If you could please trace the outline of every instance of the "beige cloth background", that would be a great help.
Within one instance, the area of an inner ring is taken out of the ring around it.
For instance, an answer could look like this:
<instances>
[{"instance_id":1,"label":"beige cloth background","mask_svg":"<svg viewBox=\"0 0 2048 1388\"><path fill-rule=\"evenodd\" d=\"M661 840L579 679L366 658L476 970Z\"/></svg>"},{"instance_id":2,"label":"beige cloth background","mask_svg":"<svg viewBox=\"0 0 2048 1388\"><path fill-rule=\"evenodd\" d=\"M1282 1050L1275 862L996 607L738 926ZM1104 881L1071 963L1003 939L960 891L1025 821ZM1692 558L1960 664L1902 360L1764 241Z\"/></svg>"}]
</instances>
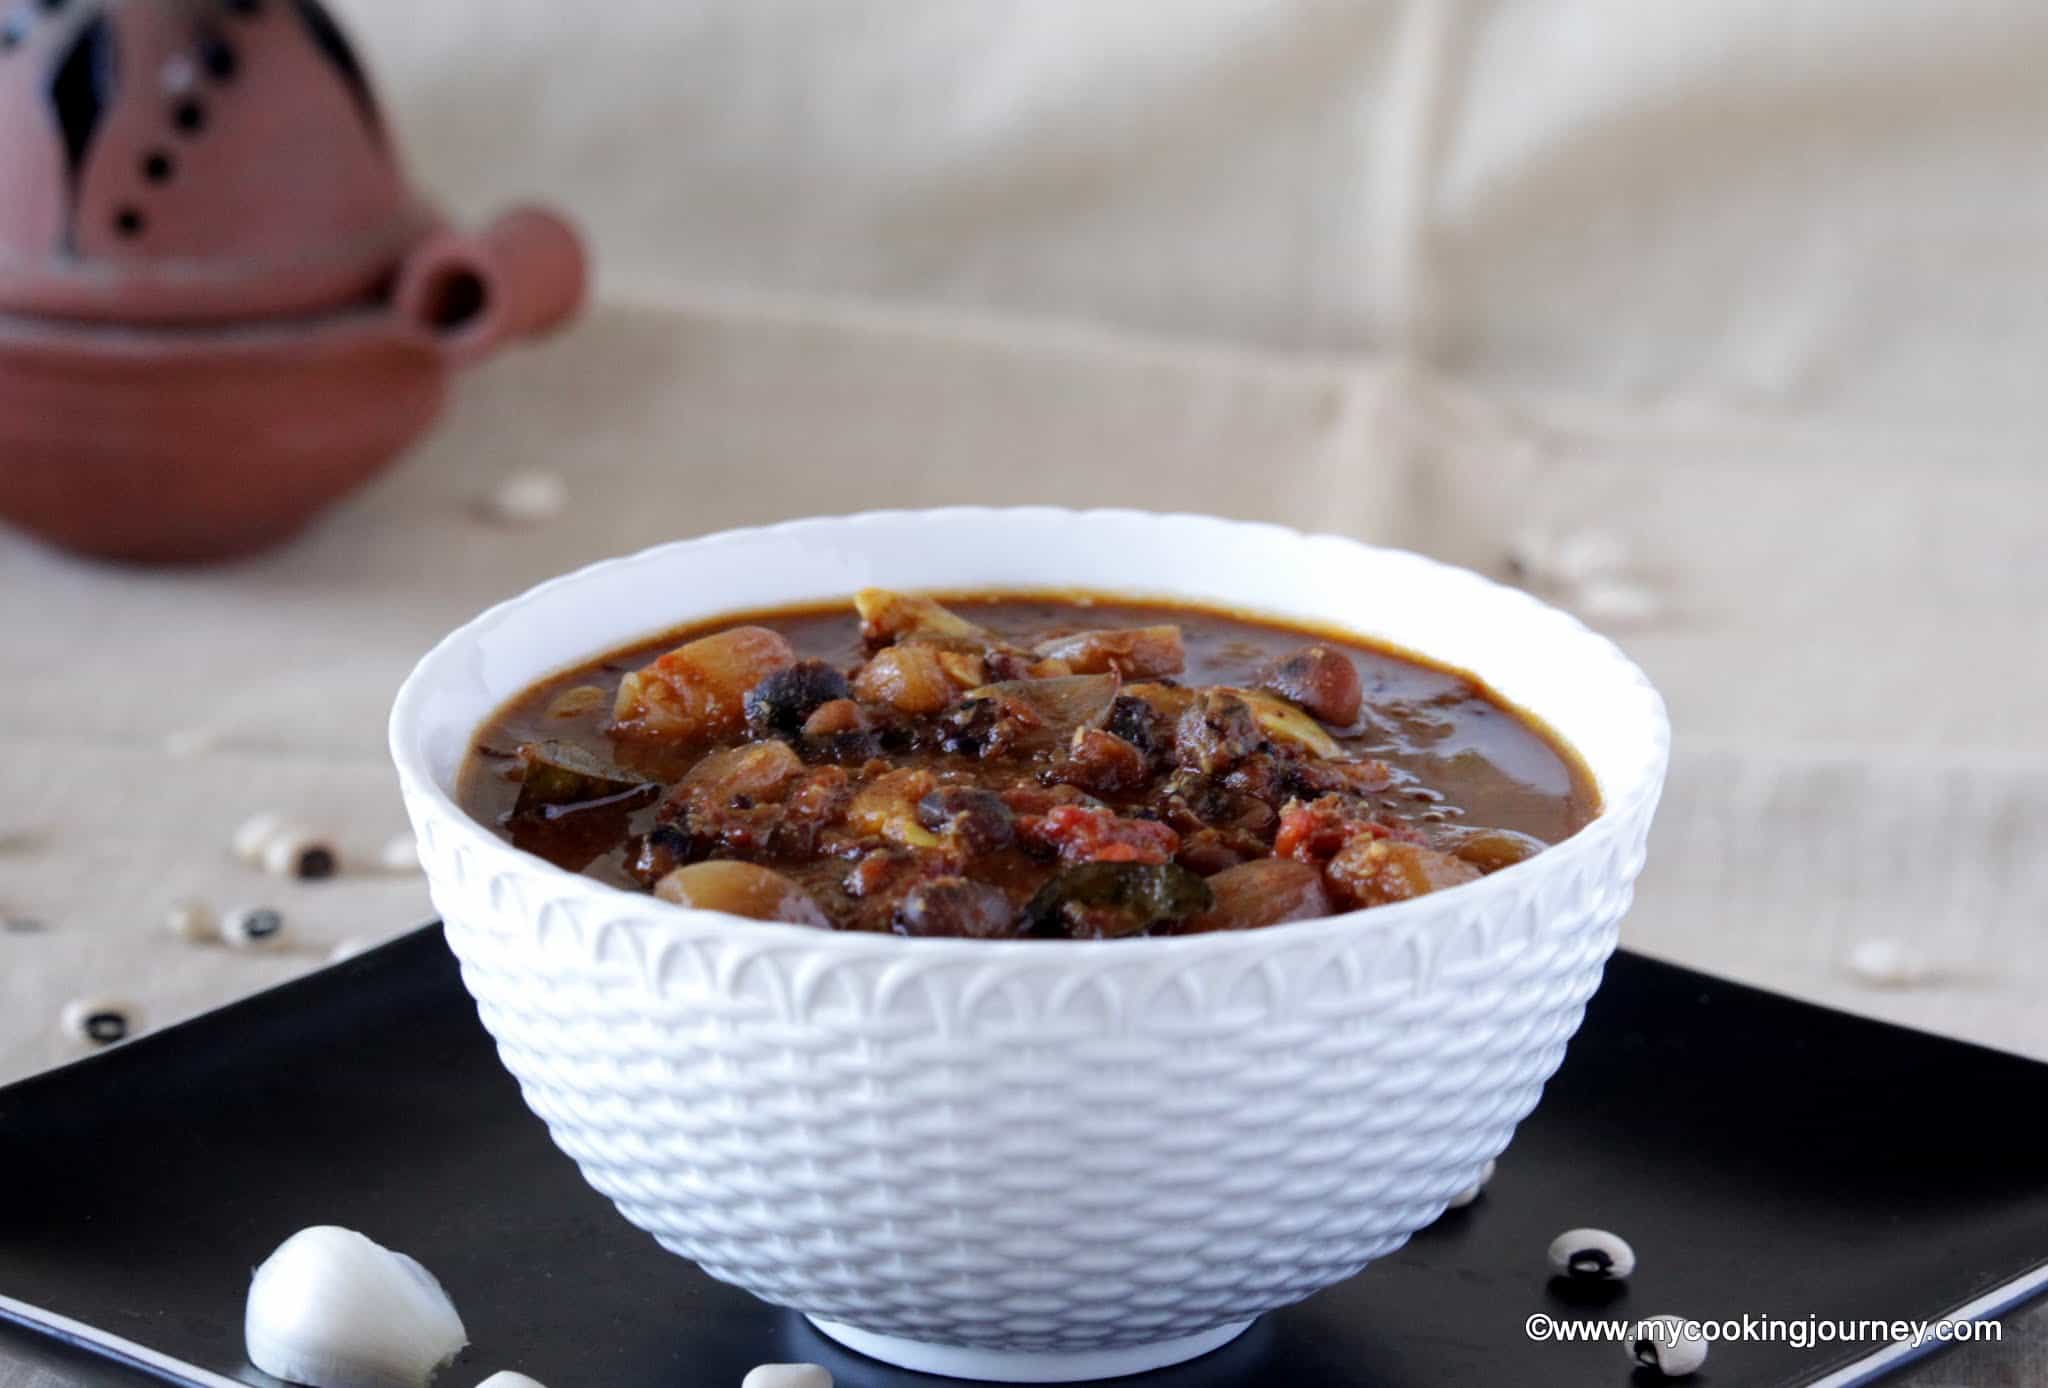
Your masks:
<instances>
[{"instance_id":1,"label":"beige cloth background","mask_svg":"<svg viewBox=\"0 0 2048 1388\"><path fill-rule=\"evenodd\" d=\"M2031 0L1722 0L1696 5L1570 0L615 0L598 8L537 0L335 0L376 56L422 172L466 210L536 186L585 210L616 282L684 283L907 302L1284 350L1414 352L1472 379L1597 394L2038 427L2044 414L2037 367L2048 300L2047 9Z\"/></svg>"},{"instance_id":2,"label":"beige cloth background","mask_svg":"<svg viewBox=\"0 0 2048 1388\"><path fill-rule=\"evenodd\" d=\"M45 934L0 936L0 1080L65 1057L56 1010L80 993L130 997L158 1024L316 965L337 940L381 937L426 917L420 881L356 871L333 883L283 887L229 859L226 837L246 813L276 807L332 829L359 857L403 824L382 753L382 714L401 675L442 630L502 596L583 561L726 525L893 503L1040 501L1168 506L1279 520L1422 548L1494 572L1590 538L1623 550L1625 590L1653 603L1633 618L1570 581L1547 588L1614 630L1666 689L1679 735L1672 781L1628 944L1834 1004L2048 1058L2048 865L2044 521L2038 362L2048 341L2048 166L2040 158L2048 13L2024 4L1769 6L1195 3L1076 2L540 5L355 0L355 19L424 176L476 211L523 191L574 201L603 252L605 301L571 337L481 372L433 443L289 550L235 567L164 574L94 567L0 536L0 910L47 921ZM176 943L160 927L171 900L282 903L294 946L256 955ZM558 470L572 485L565 515L524 531L479 519L477 501L519 468ZM2037 1329L2000 1349L1950 1356L1912 1382L2022 1385L2048 1376ZM1911 939L1941 966L1931 986L1877 991L1843 971L1844 952L1869 937Z\"/></svg>"}]
</instances>

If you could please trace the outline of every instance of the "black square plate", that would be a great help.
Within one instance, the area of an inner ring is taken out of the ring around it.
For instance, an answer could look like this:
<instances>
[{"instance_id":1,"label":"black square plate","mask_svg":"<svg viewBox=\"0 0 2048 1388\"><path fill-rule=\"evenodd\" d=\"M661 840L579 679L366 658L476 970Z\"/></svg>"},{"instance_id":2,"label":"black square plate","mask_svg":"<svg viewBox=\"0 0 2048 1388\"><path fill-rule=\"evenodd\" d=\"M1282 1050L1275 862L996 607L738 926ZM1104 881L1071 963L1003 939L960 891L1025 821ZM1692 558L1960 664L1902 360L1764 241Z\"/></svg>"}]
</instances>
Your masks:
<instances>
[{"instance_id":1,"label":"black square plate","mask_svg":"<svg viewBox=\"0 0 2048 1388\"><path fill-rule=\"evenodd\" d=\"M417 1257L442 1278L474 1340L444 1383L462 1388L498 1368L517 1368L557 1388L732 1388L759 1361L822 1361L845 1388L911 1388L942 1383L841 1352L792 1316L711 1280L625 1223L553 1146L497 1059L436 927L370 954L0 1092L0 1318L0 1361L44 1368L58 1384L273 1385L243 1358L240 1320L249 1271L285 1236L308 1223L342 1223ZM1625 953L1619 955L1539 1110L1523 1126L1487 1194L1356 1278L1265 1320L1230 1347L1182 1367L1122 1381L1134 1388L1354 1388L1358 1385L1590 1385L1639 1383L1618 1344L1531 1343L1524 1322L1538 1312L1569 1320L1663 1314L1924 1321L1962 1310L1988 1316L2034 1293L2048 1274L2048 1066L1806 1005ZM1850 1344L1718 1343L1697 1385L1844 1385L1872 1380L1911 1352L1870 1337ZM1546 1282L1544 1252L1555 1232L1582 1224L1624 1232L1641 1257L1637 1276L1603 1306L1575 1304Z\"/></svg>"}]
</instances>

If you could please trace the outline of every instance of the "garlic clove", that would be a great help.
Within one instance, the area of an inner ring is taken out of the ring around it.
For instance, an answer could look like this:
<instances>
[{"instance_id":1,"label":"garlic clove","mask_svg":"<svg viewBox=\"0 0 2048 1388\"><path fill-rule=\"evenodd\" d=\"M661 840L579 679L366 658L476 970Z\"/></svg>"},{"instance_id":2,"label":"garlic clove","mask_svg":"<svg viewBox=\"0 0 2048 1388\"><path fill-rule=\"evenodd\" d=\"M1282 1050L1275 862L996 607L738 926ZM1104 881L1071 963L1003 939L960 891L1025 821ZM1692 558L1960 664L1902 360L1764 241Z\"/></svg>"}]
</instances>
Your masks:
<instances>
[{"instance_id":1,"label":"garlic clove","mask_svg":"<svg viewBox=\"0 0 2048 1388\"><path fill-rule=\"evenodd\" d=\"M501 1371L495 1373L478 1385L478 1388L545 1388L545 1386L529 1376L511 1371Z\"/></svg>"},{"instance_id":2,"label":"garlic clove","mask_svg":"<svg viewBox=\"0 0 2048 1388\"><path fill-rule=\"evenodd\" d=\"M763 1364L751 1370L742 1381L741 1388L833 1388L834 1380L830 1372L821 1366L809 1363L791 1364Z\"/></svg>"},{"instance_id":3,"label":"garlic clove","mask_svg":"<svg viewBox=\"0 0 2048 1388\"><path fill-rule=\"evenodd\" d=\"M436 1279L414 1259L381 1246L358 1232L333 1226L315 1226L292 1235L255 1271L245 1311L245 1344L251 1363L272 1376L311 1388L421 1388L467 1344L467 1333L455 1308Z\"/></svg>"}]
</instances>

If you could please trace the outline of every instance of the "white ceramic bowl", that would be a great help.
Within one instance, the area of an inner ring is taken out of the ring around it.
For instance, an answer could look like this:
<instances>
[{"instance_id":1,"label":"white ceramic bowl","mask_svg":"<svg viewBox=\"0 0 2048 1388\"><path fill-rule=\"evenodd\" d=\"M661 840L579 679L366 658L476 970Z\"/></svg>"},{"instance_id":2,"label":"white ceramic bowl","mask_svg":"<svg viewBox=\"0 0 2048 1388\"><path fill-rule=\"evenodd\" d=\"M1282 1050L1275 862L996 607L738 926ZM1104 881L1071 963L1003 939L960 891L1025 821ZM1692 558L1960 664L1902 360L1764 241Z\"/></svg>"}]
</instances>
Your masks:
<instances>
[{"instance_id":1,"label":"white ceramic bowl","mask_svg":"<svg viewBox=\"0 0 2048 1388\"><path fill-rule=\"evenodd\" d=\"M484 1023L554 1138L627 1218L712 1274L800 1312L850 1347L916 1370L1005 1381L1050 1383L1142 1371L1221 1346L1263 1312L1301 1299L1396 1249L1500 1153L1559 1063L1616 940L1666 769L1669 730L1658 694L1611 643L1526 595L1414 555L1262 525L1140 513L965 509L810 520L668 545L551 581L461 627L423 660L397 698L390 740L433 895ZM1571 840L1475 884L1365 912L1241 933L1103 942L916 940L739 920L612 889L515 850L456 806L450 792L475 727L502 702L541 677L662 628L723 613L848 594L865 584L914 589L1074 589L1203 600L1378 636L1473 672L1571 741L1596 775L1606 809Z\"/></svg>"}]
</instances>

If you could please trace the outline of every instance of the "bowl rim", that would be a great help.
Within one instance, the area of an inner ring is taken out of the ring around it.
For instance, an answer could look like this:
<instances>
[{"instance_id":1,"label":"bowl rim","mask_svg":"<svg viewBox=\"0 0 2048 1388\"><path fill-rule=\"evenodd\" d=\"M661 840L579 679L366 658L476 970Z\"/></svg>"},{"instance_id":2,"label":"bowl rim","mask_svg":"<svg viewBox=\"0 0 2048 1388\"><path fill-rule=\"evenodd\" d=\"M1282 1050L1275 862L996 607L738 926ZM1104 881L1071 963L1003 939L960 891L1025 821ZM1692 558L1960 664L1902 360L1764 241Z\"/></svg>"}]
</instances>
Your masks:
<instances>
[{"instance_id":1,"label":"bowl rim","mask_svg":"<svg viewBox=\"0 0 2048 1388\"><path fill-rule=\"evenodd\" d=\"M1666 704L1646 674L1613 642L1572 615L1520 589L1414 551L1259 521L1131 508L949 506L937 508L890 508L725 529L585 564L502 600L449 632L419 660L397 692L388 725L389 749L410 814L452 823L462 842L496 869L540 878L561 896L633 915L637 924L705 927L758 943L938 962L993 961L1002 958L1072 963L1084 958L1129 963L1134 954L1164 959L1233 952L1250 944L1308 944L1392 934L1455 903L1473 913L1505 902L1527 883L1580 866L1615 860L1614 841L1648 826L1668 771L1671 734ZM677 550L786 538L825 528L852 531L871 523L988 522L1027 516L1037 520L1098 518L1161 524L1192 522L1264 532L1270 539L1361 549L1392 558L1436 582L1478 591L1580 642L1584 654L1597 656L1639 706L1651 736L1624 783L1595 774L1602 801L1601 813L1570 837L1498 872L1423 897L1251 930L1105 940L981 940L822 929L676 905L574 873L515 847L461 807L426 765L413 728L432 692L437 667L467 642L514 621L527 603L605 572L658 563Z\"/></svg>"}]
</instances>

